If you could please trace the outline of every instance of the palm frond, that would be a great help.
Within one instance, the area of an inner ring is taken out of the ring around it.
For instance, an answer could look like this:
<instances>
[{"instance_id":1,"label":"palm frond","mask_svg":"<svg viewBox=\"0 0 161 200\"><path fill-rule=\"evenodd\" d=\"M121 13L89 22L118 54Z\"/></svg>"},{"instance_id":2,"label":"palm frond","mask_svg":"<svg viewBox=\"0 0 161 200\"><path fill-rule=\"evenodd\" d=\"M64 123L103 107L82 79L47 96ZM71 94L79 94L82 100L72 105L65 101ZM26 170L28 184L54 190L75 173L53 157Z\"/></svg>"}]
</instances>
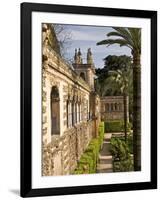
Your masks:
<instances>
[{"instance_id":1,"label":"palm frond","mask_svg":"<svg viewBox=\"0 0 161 200\"><path fill-rule=\"evenodd\" d=\"M95 43L98 45L104 45L108 43L108 40L102 40L102 41Z\"/></svg>"},{"instance_id":2,"label":"palm frond","mask_svg":"<svg viewBox=\"0 0 161 200\"><path fill-rule=\"evenodd\" d=\"M124 28L116 28L114 27L113 29L117 30L113 32L109 32L107 35L108 37L113 36L119 37L126 40L128 44L128 45L132 47L133 46L133 42L131 37L128 31Z\"/></svg>"},{"instance_id":3,"label":"palm frond","mask_svg":"<svg viewBox=\"0 0 161 200\"><path fill-rule=\"evenodd\" d=\"M105 45L109 46L115 44L117 44L121 46L126 46L130 48L131 49L132 49L131 45L130 47L127 41L123 39L106 39L108 40L104 40L97 43L97 45Z\"/></svg>"}]
</instances>

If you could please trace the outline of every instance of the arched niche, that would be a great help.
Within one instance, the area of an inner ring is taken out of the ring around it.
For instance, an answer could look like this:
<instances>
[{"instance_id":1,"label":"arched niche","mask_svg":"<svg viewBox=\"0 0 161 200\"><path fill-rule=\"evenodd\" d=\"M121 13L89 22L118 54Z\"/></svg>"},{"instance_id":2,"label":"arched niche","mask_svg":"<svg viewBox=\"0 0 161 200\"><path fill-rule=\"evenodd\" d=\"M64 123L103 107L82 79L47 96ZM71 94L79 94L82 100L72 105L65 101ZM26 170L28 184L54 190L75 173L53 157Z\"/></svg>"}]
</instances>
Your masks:
<instances>
[{"instance_id":1,"label":"arched niche","mask_svg":"<svg viewBox=\"0 0 161 200\"><path fill-rule=\"evenodd\" d=\"M115 111L119 110L118 109L118 105L119 104L115 103Z\"/></svg>"},{"instance_id":2,"label":"arched niche","mask_svg":"<svg viewBox=\"0 0 161 200\"><path fill-rule=\"evenodd\" d=\"M53 86L51 90L50 101L51 99L51 135L60 135L60 106L59 91L57 87L58 86Z\"/></svg>"},{"instance_id":3,"label":"arched niche","mask_svg":"<svg viewBox=\"0 0 161 200\"><path fill-rule=\"evenodd\" d=\"M85 75L85 74L86 73L82 72L81 71L80 76L83 80L86 80Z\"/></svg>"},{"instance_id":4,"label":"arched niche","mask_svg":"<svg viewBox=\"0 0 161 200\"><path fill-rule=\"evenodd\" d=\"M122 111L122 105L123 104L119 103L119 111Z\"/></svg>"},{"instance_id":5,"label":"arched niche","mask_svg":"<svg viewBox=\"0 0 161 200\"><path fill-rule=\"evenodd\" d=\"M110 108L109 110L109 103L106 103L105 106L105 112L109 112Z\"/></svg>"},{"instance_id":6,"label":"arched niche","mask_svg":"<svg viewBox=\"0 0 161 200\"><path fill-rule=\"evenodd\" d=\"M111 103L111 110L113 113L114 109L114 105L115 104Z\"/></svg>"}]
</instances>

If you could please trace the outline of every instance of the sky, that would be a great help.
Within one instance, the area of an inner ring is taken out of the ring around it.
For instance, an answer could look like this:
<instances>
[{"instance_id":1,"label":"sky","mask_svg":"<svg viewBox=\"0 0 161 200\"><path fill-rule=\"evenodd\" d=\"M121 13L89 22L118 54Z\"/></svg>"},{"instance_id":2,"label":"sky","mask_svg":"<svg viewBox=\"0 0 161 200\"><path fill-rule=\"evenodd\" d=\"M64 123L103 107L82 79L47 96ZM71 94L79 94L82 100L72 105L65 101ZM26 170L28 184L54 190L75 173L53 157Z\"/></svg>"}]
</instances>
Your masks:
<instances>
[{"instance_id":1,"label":"sky","mask_svg":"<svg viewBox=\"0 0 161 200\"><path fill-rule=\"evenodd\" d=\"M92 52L93 56L94 63L96 68L101 68L105 65L103 60L106 56L111 55L126 55L131 56L131 53L129 48L125 47L121 47L117 44L109 46L108 49L106 45L101 45L97 46L96 43L107 38L107 33L112 31L114 30L110 27L94 26L72 25L62 25L65 26L66 32L70 31L71 35L71 41L70 46L68 46L65 57L70 60L74 58L75 48L80 48L81 50L82 55L83 59L83 63L86 63L87 49L90 48ZM62 35L59 36L60 38L64 35L60 36Z\"/></svg>"}]
</instances>

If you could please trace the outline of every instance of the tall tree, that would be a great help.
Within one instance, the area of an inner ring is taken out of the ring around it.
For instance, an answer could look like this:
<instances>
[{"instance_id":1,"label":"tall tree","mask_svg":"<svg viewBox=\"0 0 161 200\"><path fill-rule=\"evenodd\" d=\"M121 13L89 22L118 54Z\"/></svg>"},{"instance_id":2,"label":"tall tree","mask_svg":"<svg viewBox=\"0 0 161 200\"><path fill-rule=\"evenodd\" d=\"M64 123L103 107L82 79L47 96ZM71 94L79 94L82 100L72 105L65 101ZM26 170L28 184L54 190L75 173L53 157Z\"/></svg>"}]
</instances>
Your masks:
<instances>
[{"instance_id":1,"label":"tall tree","mask_svg":"<svg viewBox=\"0 0 161 200\"><path fill-rule=\"evenodd\" d=\"M52 27L55 32L55 33L57 37L60 49L61 55L66 61L71 62L71 59L68 58L67 54L70 47L72 43L72 33L66 25L56 24L52 24Z\"/></svg>"},{"instance_id":2,"label":"tall tree","mask_svg":"<svg viewBox=\"0 0 161 200\"><path fill-rule=\"evenodd\" d=\"M136 171L140 171L141 169L141 83L140 85L141 79L141 66L140 62L141 50L141 29L137 28L129 28L113 27L114 31L108 33L107 36L108 38L97 43L97 45L105 45L109 46L114 44L118 44L121 46L119 47L125 46L131 49L131 53L133 58L133 135L134 155L134 170Z\"/></svg>"},{"instance_id":3,"label":"tall tree","mask_svg":"<svg viewBox=\"0 0 161 200\"><path fill-rule=\"evenodd\" d=\"M107 71L113 70L117 70L119 69L121 70L129 67L130 65L131 67L131 62L132 60L130 56L124 55L117 56L115 55L108 55L108 56L104 58L104 68L108 70Z\"/></svg>"},{"instance_id":4,"label":"tall tree","mask_svg":"<svg viewBox=\"0 0 161 200\"><path fill-rule=\"evenodd\" d=\"M132 70L129 68L123 68L122 70L118 70L120 69L113 71L109 71L110 75L106 80L108 84L107 89L108 87L112 88L113 91L120 91L123 96L124 114L124 128L125 138L125 142L127 142L127 123L128 119L127 112L127 106L128 104L127 99L129 95L130 91L132 87Z\"/></svg>"},{"instance_id":5,"label":"tall tree","mask_svg":"<svg viewBox=\"0 0 161 200\"><path fill-rule=\"evenodd\" d=\"M119 56L113 55L108 55L108 56L104 58L104 66L105 67L96 69L96 72L97 78L95 81L95 89L100 96L105 96L118 95L122 95L122 94L119 89L117 90L113 90L112 87L106 87L108 83L108 86L109 86L109 82L107 83L107 81L106 80L110 75L109 76L109 71L114 70L118 70L118 69L122 70L127 69L130 67L131 68L132 63L132 59L130 56L124 55ZM133 105L133 87L129 87L131 88L128 93L129 97L129 119L132 124ZM131 78L132 80L132 77Z\"/></svg>"}]
</instances>

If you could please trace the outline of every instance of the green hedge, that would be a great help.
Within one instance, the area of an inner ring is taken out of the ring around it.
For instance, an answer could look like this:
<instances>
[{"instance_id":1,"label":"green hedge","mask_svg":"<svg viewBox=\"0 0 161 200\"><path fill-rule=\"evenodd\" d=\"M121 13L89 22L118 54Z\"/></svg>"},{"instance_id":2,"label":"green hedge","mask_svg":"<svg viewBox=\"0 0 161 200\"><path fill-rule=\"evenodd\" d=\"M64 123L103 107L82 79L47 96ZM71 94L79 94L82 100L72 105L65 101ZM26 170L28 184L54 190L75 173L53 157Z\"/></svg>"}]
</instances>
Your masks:
<instances>
[{"instance_id":1,"label":"green hedge","mask_svg":"<svg viewBox=\"0 0 161 200\"><path fill-rule=\"evenodd\" d=\"M105 123L103 122L101 122L99 126L99 137L98 137L100 149L102 146L104 137L105 129Z\"/></svg>"},{"instance_id":2,"label":"green hedge","mask_svg":"<svg viewBox=\"0 0 161 200\"><path fill-rule=\"evenodd\" d=\"M127 141L126 142L128 146L130 153L133 154L133 138L132 134L128 134L127 137ZM125 137L123 136L119 136L121 137L116 137L119 139L123 141L125 141Z\"/></svg>"},{"instance_id":3,"label":"green hedge","mask_svg":"<svg viewBox=\"0 0 161 200\"><path fill-rule=\"evenodd\" d=\"M123 132L124 130L124 121L122 120L110 120L112 121L105 122L105 132ZM131 129L131 123L127 123L127 131L130 131Z\"/></svg>"},{"instance_id":4,"label":"green hedge","mask_svg":"<svg viewBox=\"0 0 161 200\"><path fill-rule=\"evenodd\" d=\"M113 170L114 172L118 172L133 171L133 159L132 159L130 150L128 144L125 143L125 141L121 140L118 138L111 138L110 142L111 144L111 153L113 157Z\"/></svg>"},{"instance_id":5,"label":"green hedge","mask_svg":"<svg viewBox=\"0 0 161 200\"><path fill-rule=\"evenodd\" d=\"M96 173L96 170L98 158L99 152L103 142L104 134L104 122L101 122L99 126L99 133L97 138L92 139L87 148L81 157L78 163L77 167L74 172L74 174L89 174Z\"/></svg>"}]
</instances>

